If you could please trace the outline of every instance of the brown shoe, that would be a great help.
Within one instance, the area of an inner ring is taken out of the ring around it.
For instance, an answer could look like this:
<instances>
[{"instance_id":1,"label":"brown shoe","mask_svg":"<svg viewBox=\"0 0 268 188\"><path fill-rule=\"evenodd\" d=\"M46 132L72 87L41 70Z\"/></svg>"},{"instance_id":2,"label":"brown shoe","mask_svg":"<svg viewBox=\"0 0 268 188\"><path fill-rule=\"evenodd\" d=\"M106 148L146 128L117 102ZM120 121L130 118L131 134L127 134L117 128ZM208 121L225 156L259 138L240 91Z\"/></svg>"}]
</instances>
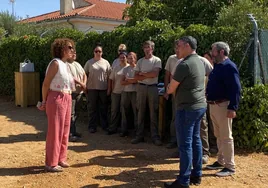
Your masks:
<instances>
[{"instance_id":1,"label":"brown shoe","mask_svg":"<svg viewBox=\"0 0 268 188\"><path fill-rule=\"evenodd\" d=\"M54 166L45 166L45 170L48 172L62 172L63 170L61 166L57 165L57 166L52 167Z\"/></svg>"},{"instance_id":2,"label":"brown shoe","mask_svg":"<svg viewBox=\"0 0 268 188\"><path fill-rule=\"evenodd\" d=\"M67 168L71 166L66 162L59 162L59 164L58 165L64 168Z\"/></svg>"}]
</instances>

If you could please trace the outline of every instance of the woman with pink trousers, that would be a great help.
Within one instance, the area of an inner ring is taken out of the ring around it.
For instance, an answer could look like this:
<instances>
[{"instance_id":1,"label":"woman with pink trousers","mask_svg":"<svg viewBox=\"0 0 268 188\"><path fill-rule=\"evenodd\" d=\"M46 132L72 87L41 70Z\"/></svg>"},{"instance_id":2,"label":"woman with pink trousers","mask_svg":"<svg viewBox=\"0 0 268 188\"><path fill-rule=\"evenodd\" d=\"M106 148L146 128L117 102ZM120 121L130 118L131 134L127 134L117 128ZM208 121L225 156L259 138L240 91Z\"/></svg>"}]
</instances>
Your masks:
<instances>
[{"instance_id":1,"label":"woman with pink trousers","mask_svg":"<svg viewBox=\"0 0 268 188\"><path fill-rule=\"evenodd\" d=\"M46 141L46 154L45 167L46 171L51 172L61 172L65 168L69 167L69 164L66 162L67 158L67 148L70 128L71 108L72 102L71 93L74 88L75 84L75 80L72 76L70 72L69 68L67 64L67 60L73 57L74 51L74 43L71 39L63 38L61 39L56 39L51 46L51 52L54 59L50 62L47 68L45 77L42 88L42 105L38 108L41 110L46 110L48 122L47 134Z\"/></svg>"}]
</instances>

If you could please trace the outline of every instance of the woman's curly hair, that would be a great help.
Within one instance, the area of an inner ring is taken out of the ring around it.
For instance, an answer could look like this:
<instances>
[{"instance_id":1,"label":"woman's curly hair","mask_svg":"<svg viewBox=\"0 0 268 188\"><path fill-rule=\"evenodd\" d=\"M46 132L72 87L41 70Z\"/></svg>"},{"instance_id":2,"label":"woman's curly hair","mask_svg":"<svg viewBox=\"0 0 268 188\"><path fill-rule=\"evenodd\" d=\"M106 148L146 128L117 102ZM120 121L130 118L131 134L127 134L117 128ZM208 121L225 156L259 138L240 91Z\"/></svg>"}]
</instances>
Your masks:
<instances>
[{"instance_id":1,"label":"woman's curly hair","mask_svg":"<svg viewBox=\"0 0 268 188\"><path fill-rule=\"evenodd\" d=\"M51 46L51 53L53 58L60 58L60 60L63 56L64 49L68 46L68 43L71 43L73 48L75 49L75 46L74 41L68 38L57 38L59 39L55 39Z\"/></svg>"}]
</instances>

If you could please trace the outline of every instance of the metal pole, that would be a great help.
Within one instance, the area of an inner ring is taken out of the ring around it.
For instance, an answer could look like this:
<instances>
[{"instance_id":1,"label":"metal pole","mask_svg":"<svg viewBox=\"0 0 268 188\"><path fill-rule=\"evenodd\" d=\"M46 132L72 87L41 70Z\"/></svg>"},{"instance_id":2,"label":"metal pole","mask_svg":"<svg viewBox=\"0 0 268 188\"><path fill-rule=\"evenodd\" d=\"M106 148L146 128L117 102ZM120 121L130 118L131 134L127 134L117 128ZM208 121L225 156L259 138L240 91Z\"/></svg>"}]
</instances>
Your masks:
<instances>
[{"instance_id":1,"label":"metal pole","mask_svg":"<svg viewBox=\"0 0 268 188\"><path fill-rule=\"evenodd\" d=\"M258 26L257 22L253 16L253 14L248 14L249 17L253 24L254 28L254 84L257 84L258 78L257 74L258 70L257 72L258 58Z\"/></svg>"},{"instance_id":2,"label":"metal pole","mask_svg":"<svg viewBox=\"0 0 268 188\"><path fill-rule=\"evenodd\" d=\"M14 9L15 0L10 0L10 3L12 3L12 15L14 18L15 14Z\"/></svg>"},{"instance_id":3,"label":"metal pole","mask_svg":"<svg viewBox=\"0 0 268 188\"><path fill-rule=\"evenodd\" d=\"M250 38L250 40L248 44L245 52L243 57L241 61L238 69L240 70L240 68L241 68L245 58L246 58L248 51L251 46L254 39L255 38Z\"/></svg>"}]
</instances>

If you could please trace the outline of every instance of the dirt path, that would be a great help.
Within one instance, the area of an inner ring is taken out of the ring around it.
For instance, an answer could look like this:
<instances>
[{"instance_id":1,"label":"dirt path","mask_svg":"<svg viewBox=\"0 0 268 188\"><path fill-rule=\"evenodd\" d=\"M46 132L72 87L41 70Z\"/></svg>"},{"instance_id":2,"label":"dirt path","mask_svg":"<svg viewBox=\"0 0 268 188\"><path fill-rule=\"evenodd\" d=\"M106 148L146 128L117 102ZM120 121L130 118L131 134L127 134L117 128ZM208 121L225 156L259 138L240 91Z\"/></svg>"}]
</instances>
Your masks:
<instances>
[{"instance_id":1,"label":"dirt path","mask_svg":"<svg viewBox=\"0 0 268 188\"><path fill-rule=\"evenodd\" d=\"M178 159L174 159L170 158L173 151L165 148L164 146L160 147L155 146L150 143L144 143L137 145L130 145L130 138L121 138L117 135L107 136L104 132L100 131L95 134L88 134L86 130L86 126L85 122L78 122L79 131L83 133L83 139L79 142L69 144L68 161L72 166L61 173L46 173L43 171L44 165L44 156L46 121L45 113L37 111L35 107L25 108L15 107L14 103L0 99L0 187L7 188L15 187L26 188L48 188L52 187L61 188L69 187L92 188L102 187L129 188L148 188L163 187L163 182L168 181L173 179L178 171ZM234 177L218 178L214 176L215 171L204 171L204 176L200 188L211 187L219 188L240 187L247 187L251 188L260 187L268 187L268 155L253 153L245 153L241 152L235 156L237 167L237 173ZM215 158L210 158L210 162L214 162Z\"/></svg>"}]
</instances>

